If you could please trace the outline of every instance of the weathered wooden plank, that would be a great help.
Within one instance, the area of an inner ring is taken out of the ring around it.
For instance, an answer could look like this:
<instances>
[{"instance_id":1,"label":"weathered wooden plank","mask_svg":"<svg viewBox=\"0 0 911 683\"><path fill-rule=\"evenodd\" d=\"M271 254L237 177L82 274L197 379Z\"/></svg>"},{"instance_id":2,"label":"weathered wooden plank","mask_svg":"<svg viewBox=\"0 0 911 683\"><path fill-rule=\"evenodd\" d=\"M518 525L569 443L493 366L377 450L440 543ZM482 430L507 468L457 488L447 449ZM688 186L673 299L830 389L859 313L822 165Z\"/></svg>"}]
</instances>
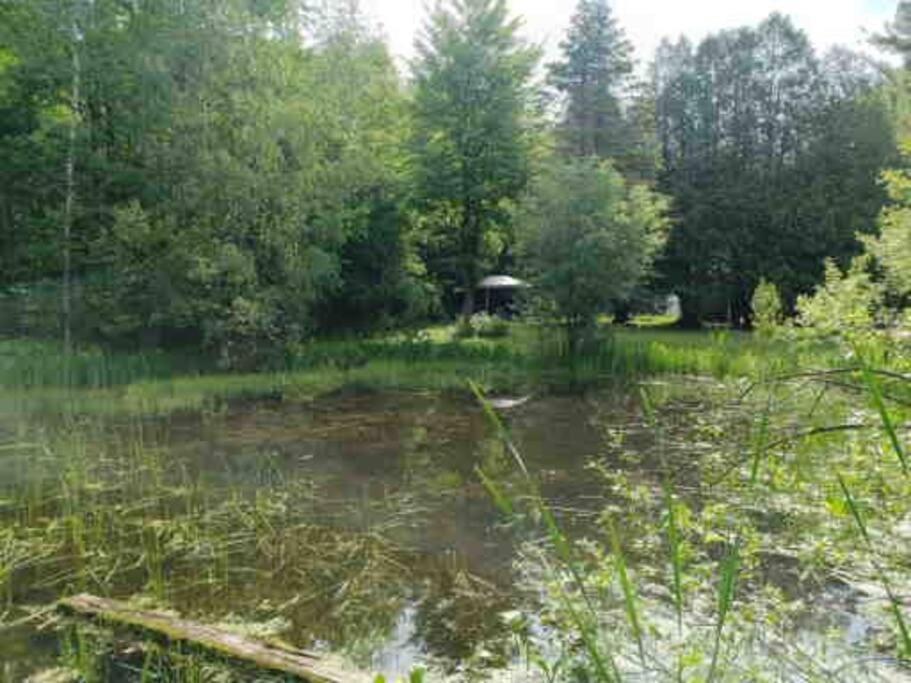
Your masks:
<instances>
[{"instance_id":1,"label":"weathered wooden plank","mask_svg":"<svg viewBox=\"0 0 911 683\"><path fill-rule=\"evenodd\" d=\"M45 670L32 675L25 679L25 683L79 683L81 676L76 672L72 670L64 668L56 668Z\"/></svg>"},{"instance_id":2,"label":"weathered wooden plank","mask_svg":"<svg viewBox=\"0 0 911 683\"><path fill-rule=\"evenodd\" d=\"M368 683L371 679L363 674L344 671L317 654L259 641L221 629L159 612L138 610L123 602L83 594L61 600L58 607L65 613L94 619L109 625L138 631L157 640L175 644L184 644L215 655L230 661L266 672L287 676L309 683Z\"/></svg>"}]
</instances>

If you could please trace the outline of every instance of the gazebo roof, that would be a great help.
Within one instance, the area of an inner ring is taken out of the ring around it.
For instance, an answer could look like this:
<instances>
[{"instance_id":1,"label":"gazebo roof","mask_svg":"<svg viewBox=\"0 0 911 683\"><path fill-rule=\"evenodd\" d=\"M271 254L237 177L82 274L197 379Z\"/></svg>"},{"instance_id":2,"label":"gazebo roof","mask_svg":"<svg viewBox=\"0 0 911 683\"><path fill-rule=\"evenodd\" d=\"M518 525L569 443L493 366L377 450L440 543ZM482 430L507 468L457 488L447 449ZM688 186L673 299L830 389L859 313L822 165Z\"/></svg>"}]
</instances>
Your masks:
<instances>
[{"instance_id":1,"label":"gazebo roof","mask_svg":"<svg viewBox=\"0 0 911 683\"><path fill-rule=\"evenodd\" d=\"M493 275L483 278L477 285L477 289L511 289L524 288L529 286L527 283L519 279L505 275Z\"/></svg>"}]
</instances>

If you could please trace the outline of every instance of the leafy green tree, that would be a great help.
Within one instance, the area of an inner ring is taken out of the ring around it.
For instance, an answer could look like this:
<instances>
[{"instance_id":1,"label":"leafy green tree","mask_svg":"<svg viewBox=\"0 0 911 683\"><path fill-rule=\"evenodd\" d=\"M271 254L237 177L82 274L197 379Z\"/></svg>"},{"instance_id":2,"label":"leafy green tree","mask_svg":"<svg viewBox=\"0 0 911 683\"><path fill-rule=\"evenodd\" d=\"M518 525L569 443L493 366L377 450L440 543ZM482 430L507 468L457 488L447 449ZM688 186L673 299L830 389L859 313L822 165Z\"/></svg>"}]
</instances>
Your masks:
<instances>
[{"instance_id":1,"label":"leafy green tree","mask_svg":"<svg viewBox=\"0 0 911 683\"><path fill-rule=\"evenodd\" d=\"M782 15L773 15L757 27L723 31L705 39L696 49L684 41L662 44L655 63L659 142L665 162L660 187L674 197L677 219L659 268L666 286L680 295L685 325L697 325L703 317L723 315L737 326L751 324L750 296L763 277L777 284L790 310L799 294L811 292L823 276L823 261L831 256L844 266L861 250L855 233L870 229L885 196L877 183L878 172L895 152L886 103L879 93L879 80L860 61L841 51L819 61L804 34Z\"/></svg>"},{"instance_id":2,"label":"leafy green tree","mask_svg":"<svg viewBox=\"0 0 911 683\"><path fill-rule=\"evenodd\" d=\"M80 3L52 3L38 0L34 3L10 2L0 4L0 178L0 284L7 285L29 279L33 272L56 276L62 272L64 247L70 246L61 227L65 197L75 197L76 172L68 173L69 164L82 152L76 145L82 142L79 91L80 77L78 39L73 30ZM69 224L79 207L71 205Z\"/></svg>"},{"instance_id":3,"label":"leafy green tree","mask_svg":"<svg viewBox=\"0 0 911 683\"><path fill-rule=\"evenodd\" d=\"M88 333L115 343L202 343L231 365L330 327L352 324L352 317L386 319L414 309L425 292L414 254L413 222L404 208L409 193L405 146L408 134L407 100L393 62L382 42L353 9L333 7L329 16L305 13L295 0L188 0L178 3L123 3L118 0L95 0L79 18L80 94L73 100L72 33L58 15L58 0L11 1L1 4L0 55L1 106L13 115L0 122L1 174L12 181L0 188L0 231L7 284L58 276L64 268L61 246L71 241L73 270L83 281L90 309L78 317ZM332 316L335 303L351 301L350 315ZM63 240L60 225L69 214L73 240ZM67 159L76 159L71 183L66 181ZM386 315L373 316L371 310L381 297Z\"/></svg>"},{"instance_id":4,"label":"leafy green tree","mask_svg":"<svg viewBox=\"0 0 911 683\"><path fill-rule=\"evenodd\" d=\"M859 257L854 260L844 273L833 260L827 260L825 264L825 280L812 294L799 297L797 302L798 318L801 324L824 336L841 337L868 333L873 327L883 303L883 288L870 276L867 257Z\"/></svg>"},{"instance_id":5,"label":"leafy green tree","mask_svg":"<svg viewBox=\"0 0 911 683\"><path fill-rule=\"evenodd\" d=\"M565 328L571 354L577 353L594 329L597 317L611 302L626 297L648 272L653 257L665 237L667 201L642 185L628 185L608 161L584 160L552 163L535 182L520 215L519 239L520 253L537 296L543 300L546 308Z\"/></svg>"},{"instance_id":6,"label":"leafy green tree","mask_svg":"<svg viewBox=\"0 0 911 683\"><path fill-rule=\"evenodd\" d=\"M502 252L508 239L511 209L526 185L529 174L529 156L532 143L530 81L538 54L518 37L519 22L509 18L505 0L450 0L437 4L417 46L418 56L414 64L414 127L412 141L419 210L424 214L429 236L426 251L432 272L446 289L463 289L462 315L467 319L474 310L474 289L486 264Z\"/></svg>"},{"instance_id":7,"label":"leafy green tree","mask_svg":"<svg viewBox=\"0 0 911 683\"><path fill-rule=\"evenodd\" d=\"M875 256L885 275L885 282L891 301L899 307L906 307L911 299L911 171L906 167L888 170L884 174L884 179L887 185L891 202L883 211L879 223L880 231L878 235L868 237L866 241L869 252ZM906 155L911 155L911 141L906 140L903 146Z\"/></svg>"},{"instance_id":8,"label":"leafy green tree","mask_svg":"<svg viewBox=\"0 0 911 683\"><path fill-rule=\"evenodd\" d=\"M345 240L337 254L339 269L338 283L321 301L316 309L318 326L323 330L346 330L363 331L416 322L434 310L437 297L418 254L418 222L407 206L411 191L407 151L411 130L409 103L388 50L359 15L356 3L326 8L325 25L318 29L321 82L331 85L339 119L355 126L361 142L349 149L352 155L347 184L351 189L342 202L348 217L344 227Z\"/></svg>"},{"instance_id":9,"label":"leafy green tree","mask_svg":"<svg viewBox=\"0 0 911 683\"><path fill-rule=\"evenodd\" d=\"M769 334L784 321L783 308L778 288L772 283L762 278L757 286L752 298L751 305L755 320L755 326L760 333Z\"/></svg>"}]
</instances>

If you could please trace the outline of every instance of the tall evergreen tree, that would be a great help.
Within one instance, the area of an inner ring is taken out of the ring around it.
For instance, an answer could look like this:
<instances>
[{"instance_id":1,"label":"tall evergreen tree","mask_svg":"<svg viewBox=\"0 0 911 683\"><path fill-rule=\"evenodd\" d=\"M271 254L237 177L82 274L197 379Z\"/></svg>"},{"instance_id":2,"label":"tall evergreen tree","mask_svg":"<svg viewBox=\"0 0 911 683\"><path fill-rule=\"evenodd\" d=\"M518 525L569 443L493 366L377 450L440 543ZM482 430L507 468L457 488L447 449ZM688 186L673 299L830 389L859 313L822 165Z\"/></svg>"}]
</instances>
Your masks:
<instances>
[{"instance_id":1,"label":"tall evergreen tree","mask_svg":"<svg viewBox=\"0 0 911 683\"><path fill-rule=\"evenodd\" d=\"M566 37L561 44L561 59L549 65L549 83L562 96L564 109L559 128L559 135L563 151L573 156L611 159L620 171L635 178L649 177L655 173L655 156L650 144L654 127L649 112L653 111L653 103L648 85L634 83L632 48L606 0L579 0Z\"/></svg>"},{"instance_id":2,"label":"tall evergreen tree","mask_svg":"<svg viewBox=\"0 0 911 683\"><path fill-rule=\"evenodd\" d=\"M887 25L885 33L874 37L873 42L883 48L899 55L903 60L905 68L911 68L911 0L901 0L897 7L894 21Z\"/></svg>"},{"instance_id":3,"label":"tall evergreen tree","mask_svg":"<svg viewBox=\"0 0 911 683\"><path fill-rule=\"evenodd\" d=\"M506 0L448 0L438 3L417 45L418 59L414 62L415 96L413 144L419 199L430 224L431 244L429 256L433 270L445 287L463 289L462 315L470 317L474 308L474 290L486 262L502 250L509 225L511 207L528 180L531 133L528 120L530 111L530 81L538 54L519 37L519 22L509 17Z\"/></svg>"}]
</instances>

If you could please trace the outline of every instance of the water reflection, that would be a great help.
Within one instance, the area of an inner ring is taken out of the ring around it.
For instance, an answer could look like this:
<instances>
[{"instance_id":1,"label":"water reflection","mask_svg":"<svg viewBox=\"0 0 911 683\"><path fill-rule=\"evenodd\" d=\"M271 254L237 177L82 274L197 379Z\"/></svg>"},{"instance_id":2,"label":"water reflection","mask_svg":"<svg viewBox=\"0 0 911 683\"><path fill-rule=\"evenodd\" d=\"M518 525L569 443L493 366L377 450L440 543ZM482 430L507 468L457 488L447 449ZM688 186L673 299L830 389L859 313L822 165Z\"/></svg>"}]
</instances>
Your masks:
<instances>
[{"instance_id":1,"label":"water reflection","mask_svg":"<svg viewBox=\"0 0 911 683\"><path fill-rule=\"evenodd\" d=\"M502 615L535 600L524 592L516 567L518 536L506 527L474 471L479 466L508 490L517 468L478 407L471 400L436 394L343 394L310 404L241 401L214 410L132 422L80 425L78 442L67 441L66 458L54 453L4 460L0 496L25 502L10 508L8 519L45 531L62 518L89 527L78 548L65 535L44 563L17 573L12 603L41 605L63 592L90 590L118 597L148 594L189 616L267 631L297 646L346 652L364 668L397 677L421 661L451 672L500 667L510 662L512 637ZM597 517L607 504L624 505L626 530L630 535L655 512L625 499L612 499L603 479L588 466L593 460L629 479L629 490L642 487L644 504L661 483L655 436L643 423L637 399L624 395L538 398L505 413L514 438L564 527L576 535L601 535ZM55 643L33 628L0 634L8 681L53 659ZM712 447L712 439L676 438L667 443L664 455L678 464L681 492L702 480L697 458ZM697 434L699 405L668 412L663 418L667 433ZM61 494L61 481L79 494L75 497ZM640 560L655 560L644 544Z\"/></svg>"},{"instance_id":2,"label":"water reflection","mask_svg":"<svg viewBox=\"0 0 911 683\"><path fill-rule=\"evenodd\" d=\"M48 563L16 575L14 602L22 604L53 600L60 593L87 589L123 598L143 592L194 618L273 625L281 637L297 646L346 651L367 667L401 675L417 661L430 661L452 671L474 659L480 667L506 662L509 635L500 616L524 598L513 580L514 541L475 475L475 466L507 480L513 466L479 408L470 400L437 395L401 395L341 395L311 404L286 404L277 401L228 404L217 410L130 422L68 425L64 447L36 459L7 460L3 490L23 502L10 508L17 524L26 517L38 530L65 518L90 529L77 548L65 537L50 549ZM580 476L586 459L597 451L600 436L584 401L556 398L523 405L510 419L531 466L546 473L547 491L557 502L583 499L598 489L590 477ZM4 634L3 657L22 671L47 661L49 645L45 636L31 630Z\"/></svg>"},{"instance_id":3,"label":"water reflection","mask_svg":"<svg viewBox=\"0 0 911 683\"><path fill-rule=\"evenodd\" d=\"M514 536L500 526L500 517L473 471L479 464L490 474L507 479L515 468L478 408L470 402L445 396L348 396L313 406L264 405L238 406L215 419L191 415L170 424L169 456L191 470L201 487L256 487L277 482L307 481L312 488L307 516L311 523L361 533L376 533L396 549L395 557L341 558L325 565L328 576L303 572L303 584L326 587L321 595L296 600L290 616L294 628L284 636L305 647L320 644L353 652L374 668L394 667L390 674L402 673L417 660L429 660L453 671L477 654L486 667L506 662L509 633L500 616L523 598L513 582ZM545 472L546 490L556 503L587 500L594 511L599 503L596 483L581 475L586 459L596 453L601 436L580 399L551 399L512 414L511 421L531 466ZM286 596L301 589L283 567L272 567L269 574L284 577L274 589ZM305 550L284 548L293 558ZM231 588L234 600L244 593Z\"/></svg>"}]
</instances>

